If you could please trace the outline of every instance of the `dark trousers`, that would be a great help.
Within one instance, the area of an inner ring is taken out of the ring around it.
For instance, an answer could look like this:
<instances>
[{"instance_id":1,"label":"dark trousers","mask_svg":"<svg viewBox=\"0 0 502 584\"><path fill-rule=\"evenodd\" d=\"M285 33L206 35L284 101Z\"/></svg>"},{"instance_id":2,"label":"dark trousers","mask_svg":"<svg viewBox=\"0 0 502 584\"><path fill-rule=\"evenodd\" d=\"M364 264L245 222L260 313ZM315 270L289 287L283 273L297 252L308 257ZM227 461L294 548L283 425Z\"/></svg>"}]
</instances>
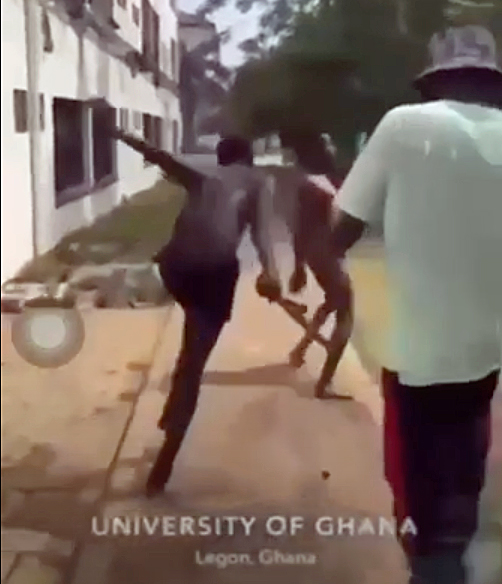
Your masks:
<instances>
[{"instance_id":1,"label":"dark trousers","mask_svg":"<svg viewBox=\"0 0 502 584\"><path fill-rule=\"evenodd\" d=\"M169 479L173 464L196 410L203 373L207 362L224 326L231 318L234 296L239 274L239 265L235 257L221 265L193 268L181 262L176 263L166 261L159 267L166 288L183 308L185 316L182 344L172 378L171 390L158 423L159 428L165 431L165 439L149 476L147 488L152 493L160 489Z\"/></svg>"},{"instance_id":2,"label":"dark trousers","mask_svg":"<svg viewBox=\"0 0 502 584\"><path fill-rule=\"evenodd\" d=\"M182 345L173 374L171 389L158 424L159 428L165 432L165 439L150 473L148 483L154 488L161 488L168 480L172 471L172 467L196 410L204 368L226 322L221 319L213 319L207 311L194 308L185 308L185 320Z\"/></svg>"},{"instance_id":3,"label":"dark trousers","mask_svg":"<svg viewBox=\"0 0 502 584\"><path fill-rule=\"evenodd\" d=\"M480 380L466 383L438 384L425 387L412 387L401 384L396 373L384 370L382 379L385 405L384 439L385 473L393 492L395 513L398 527L409 517L416 527L416 535L407 534L399 540L407 556L412 574L410 584L462 584L467 580L462 561L465 551L477 529L479 497L485 481L486 462L491 440L490 405L500 376L498 370Z\"/></svg>"},{"instance_id":4,"label":"dark trousers","mask_svg":"<svg viewBox=\"0 0 502 584\"><path fill-rule=\"evenodd\" d=\"M188 307L185 311L185 320L182 345L173 374L170 394L167 399L159 425L164 430L177 434L185 434L192 419L196 409L204 368L225 324L221 319L213 319L203 310Z\"/></svg>"}]
</instances>

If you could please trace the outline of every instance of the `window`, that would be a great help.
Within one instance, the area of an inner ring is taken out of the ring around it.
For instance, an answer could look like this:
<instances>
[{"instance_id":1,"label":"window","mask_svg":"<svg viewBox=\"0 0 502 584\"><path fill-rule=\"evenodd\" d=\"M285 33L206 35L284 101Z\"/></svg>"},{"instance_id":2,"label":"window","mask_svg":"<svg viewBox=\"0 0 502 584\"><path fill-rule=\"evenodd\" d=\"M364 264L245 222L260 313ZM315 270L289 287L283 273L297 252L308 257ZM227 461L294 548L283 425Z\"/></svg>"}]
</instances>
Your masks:
<instances>
[{"instance_id":1,"label":"window","mask_svg":"<svg viewBox=\"0 0 502 584\"><path fill-rule=\"evenodd\" d=\"M115 173L115 140L109 135L108 128L116 124L116 110L112 108L102 110L92 109L92 140L93 154L94 184L104 179L114 177Z\"/></svg>"},{"instance_id":2,"label":"window","mask_svg":"<svg viewBox=\"0 0 502 584\"><path fill-rule=\"evenodd\" d=\"M60 206L77 198L88 194L92 189L101 187L116 180L116 142L110 135L108 129L110 125L116 123L116 111L112 108L105 110L99 110L88 107L86 102L59 98L54 98L53 103L54 135L54 157L56 206Z\"/></svg>"},{"instance_id":3,"label":"window","mask_svg":"<svg viewBox=\"0 0 502 584\"><path fill-rule=\"evenodd\" d=\"M135 130L139 131L143 129L143 118L141 113L137 111L133 111L133 125Z\"/></svg>"},{"instance_id":4,"label":"window","mask_svg":"<svg viewBox=\"0 0 502 584\"><path fill-rule=\"evenodd\" d=\"M16 133L24 133L28 131L28 106L27 91L15 89L13 93L14 105L14 121ZM45 105L44 94L39 94L39 129L43 131L45 128Z\"/></svg>"},{"instance_id":5,"label":"window","mask_svg":"<svg viewBox=\"0 0 502 584\"><path fill-rule=\"evenodd\" d=\"M172 78L176 80L177 78L177 63L176 44L174 40L175 39L171 39L171 74Z\"/></svg>"},{"instance_id":6,"label":"window","mask_svg":"<svg viewBox=\"0 0 502 584\"><path fill-rule=\"evenodd\" d=\"M143 114L143 118L144 138L147 143L156 148L162 149L163 145L162 134L163 134L162 129L163 121L161 117L153 116L147 113ZM149 166L149 162L145 161L145 166Z\"/></svg>"},{"instance_id":7,"label":"window","mask_svg":"<svg viewBox=\"0 0 502 584\"><path fill-rule=\"evenodd\" d=\"M162 50L161 59L162 64L161 67L163 72L168 73L169 73L169 68L170 64L169 59L169 50L165 43L161 43L161 52Z\"/></svg>"},{"instance_id":8,"label":"window","mask_svg":"<svg viewBox=\"0 0 502 584\"><path fill-rule=\"evenodd\" d=\"M120 128L125 132L127 132L129 127L129 112L127 109L121 108L120 111L120 118L119 122L120 124Z\"/></svg>"},{"instance_id":9,"label":"window","mask_svg":"<svg viewBox=\"0 0 502 584\"><path fill-rule=\"evenodd\" d=\"M40 130L44 131L45 127L45 102L44 95L40 93L39 98L39 104L40 126Z\"/></svg>"},{"instance_id":10,"label":"window","mask_svg":"<svg viewBox=\"0 0 502 584\"><path fill-rule=\"evenodd\" d=\"M159 69L160 30L160 19L158 14L152 7L148 0L142 0L143 23L142 24L142 52L145 59L146 63L157 70Z\"/></svg>"},{"instance_id":11,"label":"window","mask_svg":"<svg viewBox=\"0 0 502 584\"><path fill-rule=\"evenodd\" d=\"M81 185L85 179L84 144L84 107L82 102L67 99L55 98L53 103L55 168L56 198L57 203L60 194L67 189Z\"/></svg>"},{"instance_id":12,"label":"window","mask_svg":"<svg viewBox=\"0 0 502 584\"><path fill-rule=\"evenodd\" d=\"M156 11L152 10L152 59L156 70L158 71L160 67L160 17Z\"/></svg>"},{"instance_id":13,"label":"window","mask_svg":"<svg viewBox=\"0 0 502 584\"><path fill-rule=\"evenodd\" d=\"M127 9L127 0L117 0L117 2L118 6L124 9Z\"/></svg>"},{"instance_id":14,"label":"window","mask_svg":"<svg viewBox=\"0 0 502 584\"><path fill-rule=\"evenodd\" d=\"M15 132L18 133L23 133L27 132L28 128L27 115L28 117L27 108L28 110L27 97L27 92L24 90L15 89L13 93L14 118Z\"/></svg>"},{"instance_id":15,"label":"window","mask_svg":"<svg viewBox=\"0 0 502 584\"><path fill-rule=\"evenodd\" d=\"M144 140L150 145L154 145L153 140L154 133L153 124L153 117L149 114L143 114L143 128ZM152 164L146 160L144 160L144 167L149 166Z\"/></svg>"},{"instance_id":16,"label":"window","mask_svg":"<svg viewBox=\"0 0 502 584\"><path fill-rule=\"evenodd\" d=\"M154 134L155 146L160 149L164 148L163 147L163 121L161 117L155 117L154 120Z\"/></svg>"},{"instance_id":17,"label":"window","mask_svg":"<svg viewBox=\"0 0 502 584\"><path fill-rule=\"evenodd\" d=\"M173 143L172 148L174 153L178 153L179 132L179 124L177 120L173 120Z\"/></svg>"},{"instance_id":18,"label":"window","mask_svg":"<svg viewBox=\"0 0 502 584\"><path fill-rule=\"evenodd\" d=\"M134 4L132 6L132 18L135 25L140 26L140 10L138 6Z\"/></svg>"}]
</instances>

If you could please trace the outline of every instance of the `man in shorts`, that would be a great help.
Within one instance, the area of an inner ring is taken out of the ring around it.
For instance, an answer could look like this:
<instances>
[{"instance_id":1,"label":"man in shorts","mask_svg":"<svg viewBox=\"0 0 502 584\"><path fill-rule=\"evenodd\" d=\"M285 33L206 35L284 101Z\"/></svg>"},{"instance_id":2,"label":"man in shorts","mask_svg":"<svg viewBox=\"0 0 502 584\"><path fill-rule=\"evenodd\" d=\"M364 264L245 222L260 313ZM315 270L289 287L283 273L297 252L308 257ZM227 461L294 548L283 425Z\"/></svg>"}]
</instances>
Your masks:
<instances>
[{"instance_id":1,"label":"man in shorts","mask_svg":"<svg viewBox=\"0 0 502 584\"><path fill-rule=\"evenodd\" d=\"M297 294L306 286L308 266L325 295L325 300L317 309L302 338L290 354L290 364L295 367L301 367L304 363L306 352L321 328L331 314L335 314L335 325L329 340L326 360L315 388L315 397L319 399L352 399L349 395L328 391L340 360L352 333L353 325L353 297L351 281L342 260L333 259L331 244L331 235L334 218L333 210L339 179L336 170L334 152L330 151L321 136L304 134L295 149L296 158L302 172L297 188L295 209L290 226L293 238L295 265L290 281L290 291Z\"/></svg>"}]
</instances>

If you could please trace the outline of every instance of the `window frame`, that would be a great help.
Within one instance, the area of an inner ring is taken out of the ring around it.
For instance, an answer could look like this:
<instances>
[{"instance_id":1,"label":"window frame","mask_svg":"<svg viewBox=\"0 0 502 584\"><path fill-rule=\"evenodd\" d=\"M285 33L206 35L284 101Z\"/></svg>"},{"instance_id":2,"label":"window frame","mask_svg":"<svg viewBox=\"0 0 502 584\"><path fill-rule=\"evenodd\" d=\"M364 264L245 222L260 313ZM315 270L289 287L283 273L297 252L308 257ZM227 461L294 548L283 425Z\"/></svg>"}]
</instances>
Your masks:
<instances>
[{"instance_id":1,"label":"window frame","mask_svg":"<svg viewBox=\"0 0 502 584\"><path fill-rule=\"evenodd\" d=\"M112 168L110 173L96 179L94 171L94 158L93 111L91 107L83 101L54 96L52 105L53 123L53 144L54 186L55 208L58 209L67 204L99 191L117 182L118 178L116 141L110 137L111 145ZM58 189L57 161L56 106L57 101L66 101L78 103L81 109L81 122L82 126L81 137L82 167L83 165L82 181L78 184ZM117 116L117 110L113 108L116 122Z\"/></svg>"}]
</instances>

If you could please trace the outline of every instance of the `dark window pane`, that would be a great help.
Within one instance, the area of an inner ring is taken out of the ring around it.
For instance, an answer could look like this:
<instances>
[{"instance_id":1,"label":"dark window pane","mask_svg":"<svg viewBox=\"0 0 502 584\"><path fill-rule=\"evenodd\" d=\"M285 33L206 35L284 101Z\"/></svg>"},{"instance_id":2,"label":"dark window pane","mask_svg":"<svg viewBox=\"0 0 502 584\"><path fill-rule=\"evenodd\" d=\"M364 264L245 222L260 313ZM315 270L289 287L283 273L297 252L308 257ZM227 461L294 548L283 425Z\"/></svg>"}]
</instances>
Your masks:
<instances>
[{"instance_id":1,"label":"dark window pane","mask_svg":"<svg viewBox=\"0 0 502 584\"><path fill-rule=\"evenodd\" d=\"M14 118L15 126L15 131L18 133L22 133L27 132L27 111L28 107L27 102L27 92L24 90L15 89L13 93Z\"/></svg>"},{"instance_id":2,"label":"dark window pane","mask_svg":"<svg viewBox=\"0 0 502 584\"><path fill-rule=\"evenodd\" d=\"M152 34L151 38L152 48L152 57L156 72L160 66L160 19L158 14L152 9Z\"/></svg>"},{"instance_id":3,"label":"dark window pane","mask_svg":"<svg viewBox=\"0 0 502 584\"><path fill-rule=\"evenodd\" d=\"M55 98L53 102L54 130L55 170L56 193L59 193L70 187L74 187L83 183L85 175L84 166L84 131L83 104L79 101Z\"/></svg>"},{"instance_id":4,"label":"dark window pane","mask_svg":"<svg viewBox=\"0 0 502 584\"><path fill-rule=\"evenodd\" d=\"M134 24L136 24L138 27L140 24L140 10L138 6L134 5L132 7L132 16Z\"/></svg>"},{"instance_id":5,"label":"dark window pane","mask_svg":"<svg viewBox=\"0 0 502 584\"><path fill-rule=\"evenodd\" d=\"M173 124L173 143L172 147L174 153L177 153L178 147L178 140L179 128L178 121L174 119Z\"/></svg>"},{"instance_id":6,"label":"dark window pane","mask_svg":"<svg viewBox=\"0 0 502 584\"><path fill-rule=\"evenodd\" d=\"M143 134L145 142L151 145L154 145L153 142L154 135L152 122L153 120L151 114L143 114ZM144 160L144 166L148 166L151 164L146 160Z\"/></svg>"},{"instance_id":7,"label":"dark window pane","mask_svg":"<svg viewBox=\"0 0 502 584\"><path fill-rule=\"evenodd\" d=\"M120 111L120 128L124 131L128 131L129 122L128 117L128 113L129 113L127 109L121 108Z\"/></svg>"},{"instance_id":8,"label":"dark window pane","mask_svg":"<svg viewBox=\"0 0 502 584\"><path fill-rule=\"evenodd\" d=\"M175 41L171 38L171 47L170 51L171 55L171 75L173 79L177 79L177 60L176 49L176 45Z\"/></svg>"},{"instance_id":9,"label":"dark window pane","mask_svg":"<svg viewBox=\"0 0 502 584\"><path fill-rule=\"evenodd\" d=\"M106 177L114 176L115 160L115 140L111 138L106 128L108 128L116 123L116 111L112 108L106 109L92 109L92 133L93 155L94 181L95 183Z\"/></svg>"},{"instance_id":10,"label":"dark window pane","mask_svg":"<svg viewBox=\"0 0 502 584\"><path fill-rule=\"evenodd\" d=\"M133 117L133 123L135 130L139 131L142 130L143 126L143 120L141 112L135 111L134 110Z\"/></svg>"},{"instance_id":11,"label":"dark window pane","mask_svg":"<svg viewBox=\"0 0 502 584\"><path fill-rule=\"evenodd\" d=\"M45 102L44 95L40 93L39 97L40 105L39 103L40 113L40 130L44 131L45 127Z\"/></svg>"},{"instance_id":12,"label":"dark window pane","mask_svg":"<svg viewBox=\"0 0 502 584\"><path fill-rule=\"evenodd\" d=\"M162 137L163 133L163 120L160 116L155 118L156 128L156 134L155 138L156 142L156 147L160 149L164 148L163 147L163 141Z\"/></svg>"}]
</instances>

